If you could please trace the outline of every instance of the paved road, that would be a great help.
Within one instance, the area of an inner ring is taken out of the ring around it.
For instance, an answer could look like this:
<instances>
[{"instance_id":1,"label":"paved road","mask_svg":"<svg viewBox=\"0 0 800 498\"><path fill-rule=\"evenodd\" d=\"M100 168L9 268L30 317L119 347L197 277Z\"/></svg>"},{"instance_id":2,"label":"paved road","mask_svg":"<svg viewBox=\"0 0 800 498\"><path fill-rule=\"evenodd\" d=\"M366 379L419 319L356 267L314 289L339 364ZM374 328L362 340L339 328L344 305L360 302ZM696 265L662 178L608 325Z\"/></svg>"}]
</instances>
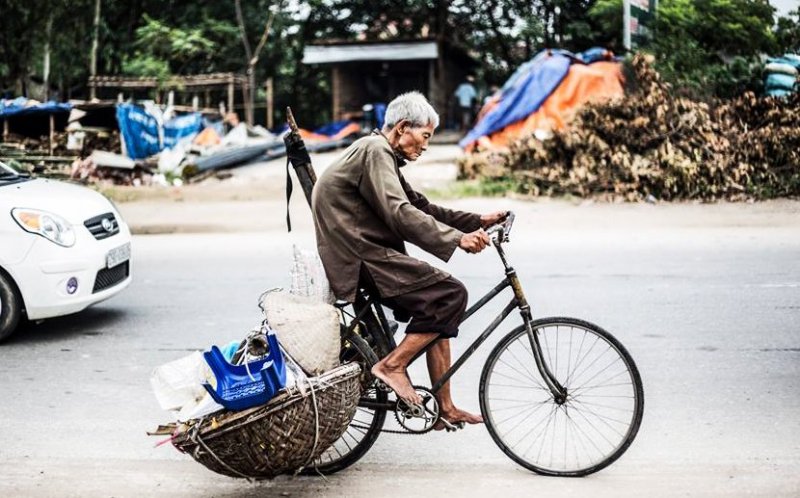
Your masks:
<instances>
[{"instance_id":1,"label":"paved road","mask_svg":"<svg viewBox=\"0 0 800 498\"><path fill-rule=\"evenodd\" d=\"M290 237L275 227L256 233L149 235L134 238L135 281L125 293L84 313L31 326L0 349L0 434L0 496L493 496L800 496L800 206L795 203L749 206L588 206L500 201L517 209L520 221L508 253L523 279L537 316L572 315L591 320L614 332L631 351L643 375L646 397L645 417L638 439L619 461L599 474L583 479L544 478L528 473L507 459L494 445L483 428L420 437L385 435L362 461L347 472L328 478L286 478L255 484L214 475L166 445L158 448L144 433L166 419L149 391L148 376L153 367L192 351L240 337L260 320L255 298L263 288L288 284L287 268L293 242L308 245L312 241L308 225L298 213L295 231ZM495 255L488 251L474 257L459 253L445 268L464 280L474 297L501 277ZM477 381L488 344L455 380L454 396L464 407L477 410ZM455 346L456 354L486 323L491 309L468 322ZM460 207L484 206L499 201L458 201ZM415 368L411 377L424 381L425 372Z\"/></svg>"}]
</instances>

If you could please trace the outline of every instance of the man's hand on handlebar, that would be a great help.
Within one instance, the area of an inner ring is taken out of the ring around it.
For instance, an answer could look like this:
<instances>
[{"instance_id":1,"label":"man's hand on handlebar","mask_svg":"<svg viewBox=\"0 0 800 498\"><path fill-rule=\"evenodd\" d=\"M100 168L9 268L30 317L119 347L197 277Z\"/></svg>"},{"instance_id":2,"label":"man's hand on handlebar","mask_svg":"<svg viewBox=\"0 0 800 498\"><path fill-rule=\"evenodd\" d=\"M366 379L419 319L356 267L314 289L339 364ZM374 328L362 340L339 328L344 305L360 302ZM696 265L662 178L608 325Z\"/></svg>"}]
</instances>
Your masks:
<instances>
[{"instance_id":1,"label":"man's hand on handlebar","mask_svg":"<svg viewBox=\"0 0 800 498\"><path fill-rule=\"evenodd\" d=\"M489 245L490 241L489 237L483 229L479 229L479 230L469 233L463 235L459 243L459 247L463 250L469 253L477 253L483 250Z\"/></svg>"},{"instance_id":2,"label":"man's hand on handlebar","mask_svg":"<svg viewBox=\"0 0 800 498\"><path fill-rule=\"evenodd\" d=\"M509 211L498 211L486 214L480 216L480 220L482 228L487 228L492 226L505 220L508 215Z\"/></svg>"}]
</instances>

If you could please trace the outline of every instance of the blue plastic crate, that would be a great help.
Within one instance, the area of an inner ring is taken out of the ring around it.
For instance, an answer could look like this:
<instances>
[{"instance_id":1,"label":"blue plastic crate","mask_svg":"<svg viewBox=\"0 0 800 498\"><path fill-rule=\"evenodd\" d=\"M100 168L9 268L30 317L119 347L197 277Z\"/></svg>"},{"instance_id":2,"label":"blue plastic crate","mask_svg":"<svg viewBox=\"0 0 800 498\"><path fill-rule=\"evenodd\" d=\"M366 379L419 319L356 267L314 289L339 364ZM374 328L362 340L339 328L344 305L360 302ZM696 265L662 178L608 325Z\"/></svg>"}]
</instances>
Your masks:
<instances>
[{"instance_id":1,"label":"blue plastic crate","mask_svg":"<svg viewBox=\"0 0 800 498\"><path fill-rule=\"evenodd\" d=\"M244 365L233 365L227 361L218 347L212 346L211 350L204 353L204 357L215 376L217 381L216 390L208 384L203 385L215 401L227 409L238 411L267 403L279 390L285 387L286 379L285 363L276 337L271 330L267 335L269 350L268 356Z\"/></svg>"}]
</instances>

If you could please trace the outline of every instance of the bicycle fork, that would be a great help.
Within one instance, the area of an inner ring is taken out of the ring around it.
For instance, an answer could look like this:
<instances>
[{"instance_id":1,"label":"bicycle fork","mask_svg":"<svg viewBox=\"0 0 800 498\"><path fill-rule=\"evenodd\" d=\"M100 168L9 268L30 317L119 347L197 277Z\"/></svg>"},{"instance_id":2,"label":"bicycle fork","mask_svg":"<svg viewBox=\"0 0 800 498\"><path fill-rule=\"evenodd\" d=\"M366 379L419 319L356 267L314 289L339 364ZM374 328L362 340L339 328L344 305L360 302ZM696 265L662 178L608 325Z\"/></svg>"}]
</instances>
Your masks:
<instances>
[{"instance_id":1,"label":"bicycle fork","mask_svg":"<svg viewBox=\"0 0 800 498\"><path fill-rule=\"evenodd\" d=\"M506 275L511 286L518 304L522 318L525 324L527 334L531 347L537 368L545 383L553 396L555 402L559 405L563 404L566 400L567 396L567 391L565 387L561 385L549 368L544 359L539 339L532 326L532 314L529 305L522 289L521 283L514 269L506 264ZM504 263L506 263L504 256L501 251L501 257Z\"/></svg>"}]
</instances>

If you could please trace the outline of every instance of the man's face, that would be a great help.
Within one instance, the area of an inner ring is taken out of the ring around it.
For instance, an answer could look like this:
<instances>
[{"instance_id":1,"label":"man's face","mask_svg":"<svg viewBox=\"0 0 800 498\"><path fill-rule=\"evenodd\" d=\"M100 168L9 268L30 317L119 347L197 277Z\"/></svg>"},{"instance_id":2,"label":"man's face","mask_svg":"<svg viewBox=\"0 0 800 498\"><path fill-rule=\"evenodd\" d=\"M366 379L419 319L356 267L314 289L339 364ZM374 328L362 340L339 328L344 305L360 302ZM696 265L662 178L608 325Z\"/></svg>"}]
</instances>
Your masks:
<instances>
[{"instance_id":1,"label":"man's face","mask_svg":"<svg viewBox=\"0 0 800 498\"><path fill-rule=\"evenodd\" d=\"M405 159L410 161L414 161L419 158L424 151L427 150L430 138L434 135L434 127L431 125L416 127L406 124L401 124L398 146L398 150Z\"/></svg>"}]
</instances>

